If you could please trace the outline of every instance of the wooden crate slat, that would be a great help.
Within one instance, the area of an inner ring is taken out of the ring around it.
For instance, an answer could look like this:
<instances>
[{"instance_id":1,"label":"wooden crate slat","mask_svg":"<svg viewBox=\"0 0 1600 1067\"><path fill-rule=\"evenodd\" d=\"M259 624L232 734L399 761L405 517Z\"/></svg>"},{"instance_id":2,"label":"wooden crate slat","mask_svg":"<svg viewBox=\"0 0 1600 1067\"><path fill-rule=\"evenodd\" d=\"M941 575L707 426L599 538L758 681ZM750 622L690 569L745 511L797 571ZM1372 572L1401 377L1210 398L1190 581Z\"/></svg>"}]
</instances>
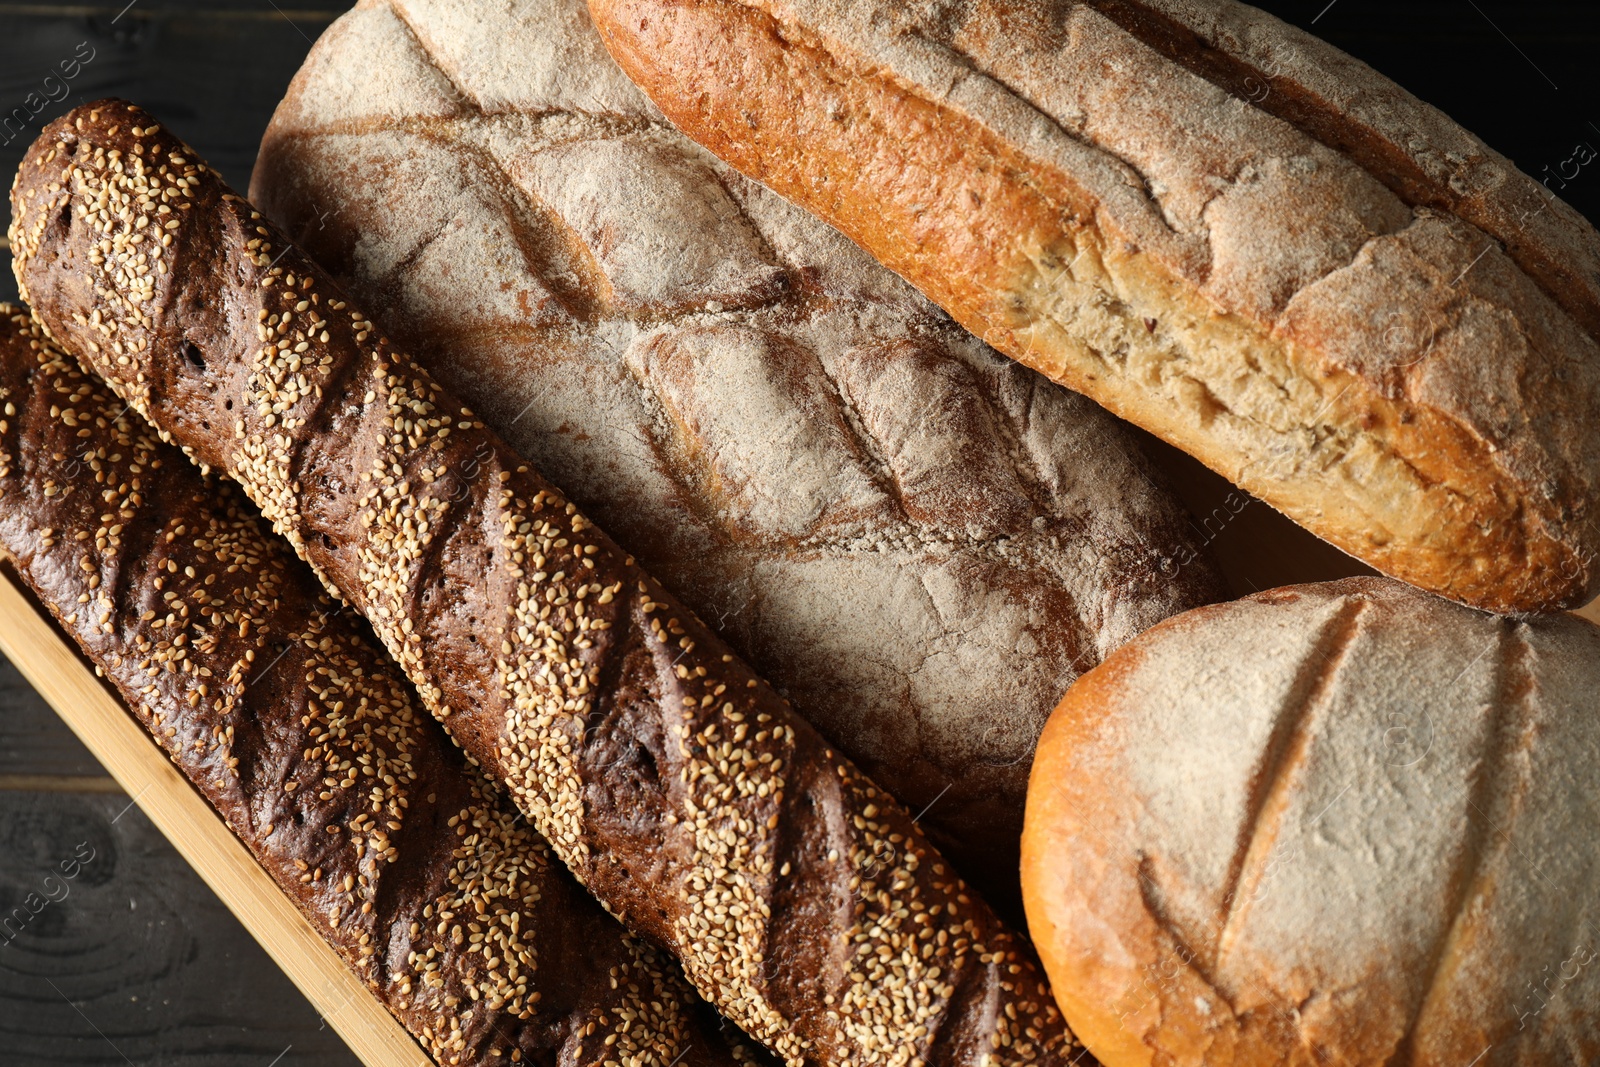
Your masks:
<instances>
[{"instance_id":1,"label":"wooden crate slat","mask_svg":"<svg viewBox=\"0 0 1600 1067\"><path fill-rule=\"evenodd\" d=\"M57 629L38 610L8 571L0 568L0 648L190 864L368 1067L432 1067L432 1061L299 913L222 821Z\"/></svg>"}]
</instances>

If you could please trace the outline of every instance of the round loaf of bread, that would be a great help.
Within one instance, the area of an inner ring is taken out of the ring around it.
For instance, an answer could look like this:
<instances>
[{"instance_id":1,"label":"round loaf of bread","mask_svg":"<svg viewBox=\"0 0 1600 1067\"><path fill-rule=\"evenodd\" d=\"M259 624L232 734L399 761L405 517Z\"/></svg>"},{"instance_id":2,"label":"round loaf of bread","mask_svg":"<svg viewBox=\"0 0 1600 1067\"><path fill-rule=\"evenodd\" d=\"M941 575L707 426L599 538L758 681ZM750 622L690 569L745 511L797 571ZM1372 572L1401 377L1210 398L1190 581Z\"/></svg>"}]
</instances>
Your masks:
<instances>
[{"instance_id":1,"label":"round loaf of bread","mask_svg":"<svg viewBox=\"0 0 1600 1067\"><path fill-rule=\"evenodd\" d=\"M1106 1067L1307 1065L1469 1067L1595 1063L1600 1054L1600 780L1600 628L1570 615L1523 621L1477 613L1383 578L1287 588L1187 613L1154 628L1078 680L1048 723L1033 770L1024 840L1023 886L1031 930L1069 1024Z\"/></svg>"},{"instance_id":2,"label":"round loaf of bread","mask_svg":"<svg viewBox=\"0 0 1600 1067\"><path fill-rule=\"evenodd\" d=\"M606 55L581 0L535 0L515 6L455 0L365 0L323 35L272 121L252 184L252 197L448 384L784 692L827 737L912 809L938 844L991 899L1018 911L1017 860L1028 763L1044 719L1077 674L1147 626L1221 593L1196 533L1121 425L1094 405L993 353L831 228L737 175L672 129Z\"/></svg>"}]
</instances>

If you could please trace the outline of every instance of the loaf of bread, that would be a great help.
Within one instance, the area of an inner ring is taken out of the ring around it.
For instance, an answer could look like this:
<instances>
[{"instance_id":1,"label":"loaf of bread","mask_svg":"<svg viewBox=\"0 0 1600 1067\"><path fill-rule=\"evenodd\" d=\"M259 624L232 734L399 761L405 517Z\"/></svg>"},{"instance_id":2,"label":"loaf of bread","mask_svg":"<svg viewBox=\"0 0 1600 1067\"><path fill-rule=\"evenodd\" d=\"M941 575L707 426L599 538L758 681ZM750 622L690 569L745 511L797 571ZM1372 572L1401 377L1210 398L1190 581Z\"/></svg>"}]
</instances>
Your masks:
<instances>
[{"instance_id":1,"label":"loaf of bread","mask_svg":"<svg viewBox=\"0 0 1600 1067\"><path fill-rule=\"evenodd\" d=\"M373 314L378 328L409 351L702 618L830 740L915 813L937 847L992 901L1020 914L1016 873L1028 763L1044 719L1077 674L1154 622L1223 594L1201 544L1122 426L1086 400L993 353L831 228L721 165L670 127L606 56L581 0L532 0L512 6L461 0L365 0L321 36L266 131L250 198Z\"/></svg>"},{"instance_id":2,"label":"loaf of bread","mask_svg":"<svg viewBox=\"0 0 1600 1067\"><path fill-rule=\"evenodd\" d=\"M958 0L954 3L822 0L591 0L591 12L612 53L676 125L735 167L833 223L991 344L1182 448L1322 537L1384 572L1471 605L1511 612L1579 606L1600 591L1600 436L1600 235L1581 217L1480 142L1369 69L1264 14L1228 0Z\"/></svg>"},{"instance_id":3,"label":"loaf of bread","mask_svg":"<svg viewBox=\"0 0 1600 1067\"><path fill-rule=\"evenodd\" d=\"M422 708L357 615L333 601L232 484L198 470L100 383L49 344L23 311L0 304L0 543L27 584L119 692L137 717L311 923L440 1064L732 1065L758 1055L721 1037L707 1010L665 953L626 932L567 874L494 783L472 766Z\"/></svg>"},{"instance_id":4,"label":"loaf of bread","mask_svg":"<svg viewBox=\"0 0 1600 1067\"><path fill-rule=\"evenodd\" d=\"M1278 590L1179 616L1143 635L1077 681L1047 725L1030 785L1023 882L1031 927L1070 1025L1107 1066L1340 1064L1352 1067L1521 1067L1594 1064L1600 1056L1600 848L1599 717L1600 627L1568 615L1520 621L1478 613L1386 579L1364 578Z\"/></svg>"},{"instance_id":5,"label":"loaf of bread","mask_svg":"<svg viewBox=\"0 0 1600 1067\"><path fill-rule=\"evenodd\" d=\"M450 734L499 781L578 878L621 920L676 953L701 994L790 1064L1063 1064L1082 1053L1063 1024L1028 944L1002 925L929 845L909 814L832 748L726 646L410 358L392 346L325 273L142 110L117 100L81 106L47 126L29 150L12 191L11 242L21 289L49 331L94 366L123 398L202 463L229 473L325 580L361 612Z\"/></svg>"}]
</instances>

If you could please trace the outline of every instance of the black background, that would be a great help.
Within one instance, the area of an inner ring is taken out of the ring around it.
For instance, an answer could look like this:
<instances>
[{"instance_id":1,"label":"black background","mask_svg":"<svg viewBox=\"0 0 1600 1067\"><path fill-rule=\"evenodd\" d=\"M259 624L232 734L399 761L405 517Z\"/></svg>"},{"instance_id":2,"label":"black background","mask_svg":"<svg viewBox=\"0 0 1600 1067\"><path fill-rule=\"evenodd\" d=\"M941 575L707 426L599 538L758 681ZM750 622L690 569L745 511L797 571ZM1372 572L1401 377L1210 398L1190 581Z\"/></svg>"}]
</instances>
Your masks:
<instances>
[{"instance_id":1,"label":"black background","mask_svg":"<svg viewBox=\"0 0 1600 1067\"><path fill-rule=\"evenodd\" d=\"M1557 173L1580 141L1600 148L1600 7L1592 2L1535 2L1531 0L1430 0L1386 3L1379 0L1324 0L1277 0L1258 5L1355 55L1461 123L1538 180ZM1563 188L1558 177L1549 186L1593 221L1600 217L1600 163L1598 159Z\"/></svg>"}]
</instances>

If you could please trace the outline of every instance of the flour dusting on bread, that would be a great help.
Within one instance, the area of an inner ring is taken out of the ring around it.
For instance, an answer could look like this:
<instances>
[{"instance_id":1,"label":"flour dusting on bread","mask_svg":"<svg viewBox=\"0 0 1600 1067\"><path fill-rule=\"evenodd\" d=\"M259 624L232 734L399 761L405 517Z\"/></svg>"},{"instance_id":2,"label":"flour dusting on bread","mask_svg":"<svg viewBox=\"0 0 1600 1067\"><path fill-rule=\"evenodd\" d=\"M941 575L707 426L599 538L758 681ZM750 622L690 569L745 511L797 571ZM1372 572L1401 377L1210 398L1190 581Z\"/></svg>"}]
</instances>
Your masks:
<instances>
[{"instance_id":1,"label":"flour dusting on bread","mask_svg":"<svg viewBox=\"0 0 1600 1067\"><path fill-rule=\"evenodd\" d=\"M500 6L366 1L328 30L292 87L266 137L252 188L259 203L367 302L383 327L415 348L431 368L781 687L823 731L918 811L935 838L986 891L1011 896L1028 756L1045 715L1077 673L1151 623L1222 592L1206 559L1186 565L1197 535L1123 429L1093 406L998 357L833 229L723 166L675 131L605 57L579 0ZM387 100L432 69L439 96L416 118L395 113ZM505 40L525 59L498 69L488 61Z\"/></svg>"}]
</instances>

